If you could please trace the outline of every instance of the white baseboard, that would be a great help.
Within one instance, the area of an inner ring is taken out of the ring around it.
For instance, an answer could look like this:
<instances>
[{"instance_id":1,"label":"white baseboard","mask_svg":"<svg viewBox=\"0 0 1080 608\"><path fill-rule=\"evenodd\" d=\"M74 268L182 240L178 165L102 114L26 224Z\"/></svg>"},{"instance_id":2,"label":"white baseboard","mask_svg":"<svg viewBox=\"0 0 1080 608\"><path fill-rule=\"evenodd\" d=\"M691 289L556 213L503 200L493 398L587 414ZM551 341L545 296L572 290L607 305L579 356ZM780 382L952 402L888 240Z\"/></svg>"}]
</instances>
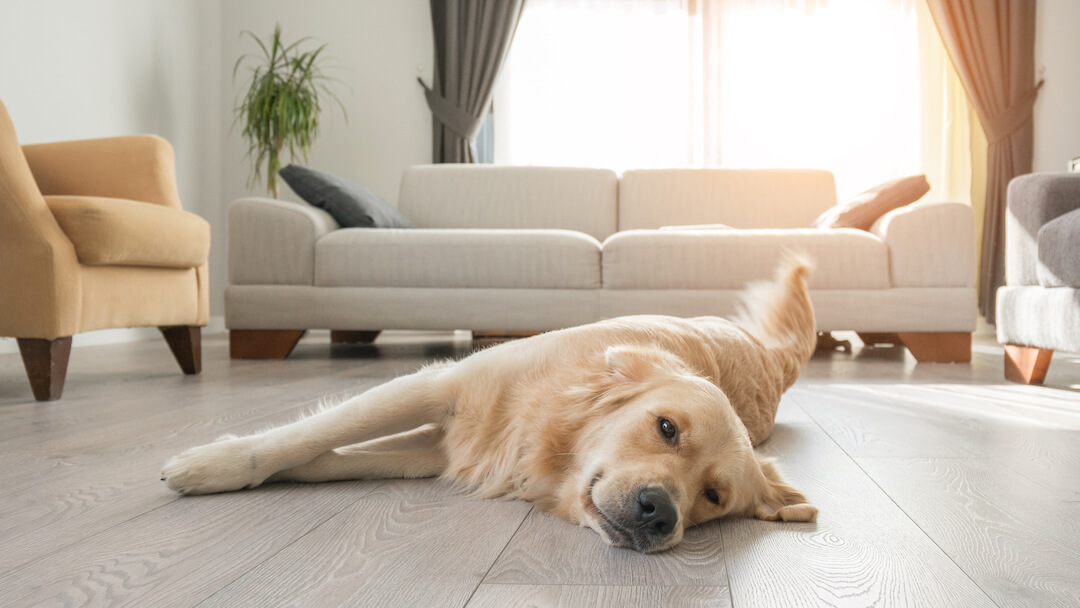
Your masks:
<instances>
[{"instance_id":1,"label":"white baseboard","mask_svg":"<svg viewBox=\"0 0 1080 608\"><path fill-rule=\"evenodd\" d=\"M161 333L155 328L147 327L131 328L102 330L77 334L73 337L72 346L74 347L125 343L161 339ZM223 315L210 317L208 325L202 329L204 335L223 333L226 331ZM18 353L16 338L0 338L0 354Z\"/></svg>"}]
</instances>

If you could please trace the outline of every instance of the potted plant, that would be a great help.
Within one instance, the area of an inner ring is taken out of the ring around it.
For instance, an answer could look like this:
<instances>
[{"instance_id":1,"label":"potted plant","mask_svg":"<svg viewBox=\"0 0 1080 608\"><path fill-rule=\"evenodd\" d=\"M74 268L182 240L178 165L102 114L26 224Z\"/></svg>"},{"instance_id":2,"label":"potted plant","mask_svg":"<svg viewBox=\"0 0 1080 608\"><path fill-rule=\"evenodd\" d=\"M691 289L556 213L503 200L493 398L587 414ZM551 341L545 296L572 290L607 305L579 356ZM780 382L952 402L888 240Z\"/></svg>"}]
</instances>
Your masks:
<instances>
[{"instance_id":1,"label":"potted plant","mask_svg":"<svg viewBox=\"0 0 1080 608\"><path fill-rule=\"evenodd\" d=\"M250 62L250 80L246 91L236 105L234 127L238 122L243 124L242 134L248 145L247 156L252 160L252 170L248 182L249 189L261 180L265 169L266 188L275 198L279 197L278 171L282 165L282 155L287 150L290 160L300 153L306 162L312 144L318 133L323 94L335 102L345 115L344 105L328 86L339 81L323 74L323 54L326 44L305 52L299 47L310 39L306 37L288 44L282 41L281 24L277 24L269 41L265 43L250 31L242 31L258 44L262 54L243 54L234 65L233 78L235 83L237 73L244 64Z\"/></svg>"}]
</instances>

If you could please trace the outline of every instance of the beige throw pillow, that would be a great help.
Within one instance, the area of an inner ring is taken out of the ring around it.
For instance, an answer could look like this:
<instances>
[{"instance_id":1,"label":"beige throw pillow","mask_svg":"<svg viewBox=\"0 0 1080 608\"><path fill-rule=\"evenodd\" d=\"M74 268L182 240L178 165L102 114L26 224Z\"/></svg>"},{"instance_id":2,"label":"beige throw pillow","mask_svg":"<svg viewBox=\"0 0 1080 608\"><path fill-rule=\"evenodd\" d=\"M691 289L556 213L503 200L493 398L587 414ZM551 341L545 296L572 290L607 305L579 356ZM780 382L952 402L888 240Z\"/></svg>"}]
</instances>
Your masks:
<instances>
[{"instance_id":1,"label":"beige throw pillow","mask_svg":"<svg viewBox=\"0 0 1080 608\"><path fill-rule=\"evenodd\" d=\"M920 174L891 180L861 193L849 201L830 208L817 218L811 227L816 228L853 228L869 230L877 219L888 212L916 201L926 194L930 188L925 175Z\"/></svg>"}]
</instances>

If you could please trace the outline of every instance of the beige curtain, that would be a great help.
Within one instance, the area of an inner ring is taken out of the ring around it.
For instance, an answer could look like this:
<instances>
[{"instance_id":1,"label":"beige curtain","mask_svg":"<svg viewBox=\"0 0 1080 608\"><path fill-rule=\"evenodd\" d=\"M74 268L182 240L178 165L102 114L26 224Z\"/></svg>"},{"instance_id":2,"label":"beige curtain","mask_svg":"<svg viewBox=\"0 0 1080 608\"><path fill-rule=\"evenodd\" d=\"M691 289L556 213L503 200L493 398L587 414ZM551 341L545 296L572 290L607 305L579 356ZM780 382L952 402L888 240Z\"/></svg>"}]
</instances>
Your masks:
<instances>
[{"instance_id":1,"label":"beige curtain","mask_svg":"<svg viewBox=\"0 0 1080 608\"><path fill-rule=\"evenodd\" d=\"M973 197L973 142L982 138L981 130L972 110L962 83L945 48L930 13L926 0L916 3L919 60L918 79L920 114L919 150L920 158L919 170L926 175L931 188L924 201L971 201L978 223L981 227L982 201Z\"/></svg>"},{"instance_id":2,"label":"beige curtain","mask_svg":"<svg viewBox=\"0 0 1080 608\"><path fill-rule=\"evenodd\" d=\"M929 0L930 9L947 50L970 98L988 140L986 183L986 202L980 258L979 305L988 322L994 323L995 290L1004 283L1004 222L1007 185L1013 177L1031 172L1033 140L1032 109L1038 88L1034 75L1035 0Z\"/></svg>"}]
</instances>

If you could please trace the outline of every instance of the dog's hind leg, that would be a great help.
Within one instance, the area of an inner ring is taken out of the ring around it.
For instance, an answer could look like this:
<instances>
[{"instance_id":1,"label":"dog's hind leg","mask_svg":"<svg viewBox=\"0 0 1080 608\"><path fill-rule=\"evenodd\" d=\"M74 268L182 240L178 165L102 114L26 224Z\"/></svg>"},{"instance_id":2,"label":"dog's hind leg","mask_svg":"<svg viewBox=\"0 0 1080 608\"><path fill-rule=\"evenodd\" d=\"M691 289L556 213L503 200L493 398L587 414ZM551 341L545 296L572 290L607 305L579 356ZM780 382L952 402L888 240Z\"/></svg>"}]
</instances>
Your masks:
<instances>
[{"instance_id":1,"label":"dog's hind leg","mask_svg":"<svg viewBox=\"0 0 1080 608\"><path fill-rule=\"evenodd\" d=\"M270 482L318 482L357 479L409 478L435 477L442 473L447 465L447 457L441 445L444 434L443 428L433 425L428 425L415 430L388 437L379 438L359 445L340 448L324 453L308 463L276 473L265 481Z\"/></svg>"},{"instance_id":2,"label":"dog's hind leg","mask_svg":"<svg viewBox=\"0 0 1080 608\"><path fill-rule=\"evenodd\" d=\"M162 471L162 478L172 490L185 494L204 494L256 487L275 473L305 464L331 450L410 430L426 424L444 425L454 413L454 383L449 377L450 366L437 366L424 369L373 388L334 407L291 424L251 436L228 439L188 450L168 461Z\"/></svg>"}]
</instances>

